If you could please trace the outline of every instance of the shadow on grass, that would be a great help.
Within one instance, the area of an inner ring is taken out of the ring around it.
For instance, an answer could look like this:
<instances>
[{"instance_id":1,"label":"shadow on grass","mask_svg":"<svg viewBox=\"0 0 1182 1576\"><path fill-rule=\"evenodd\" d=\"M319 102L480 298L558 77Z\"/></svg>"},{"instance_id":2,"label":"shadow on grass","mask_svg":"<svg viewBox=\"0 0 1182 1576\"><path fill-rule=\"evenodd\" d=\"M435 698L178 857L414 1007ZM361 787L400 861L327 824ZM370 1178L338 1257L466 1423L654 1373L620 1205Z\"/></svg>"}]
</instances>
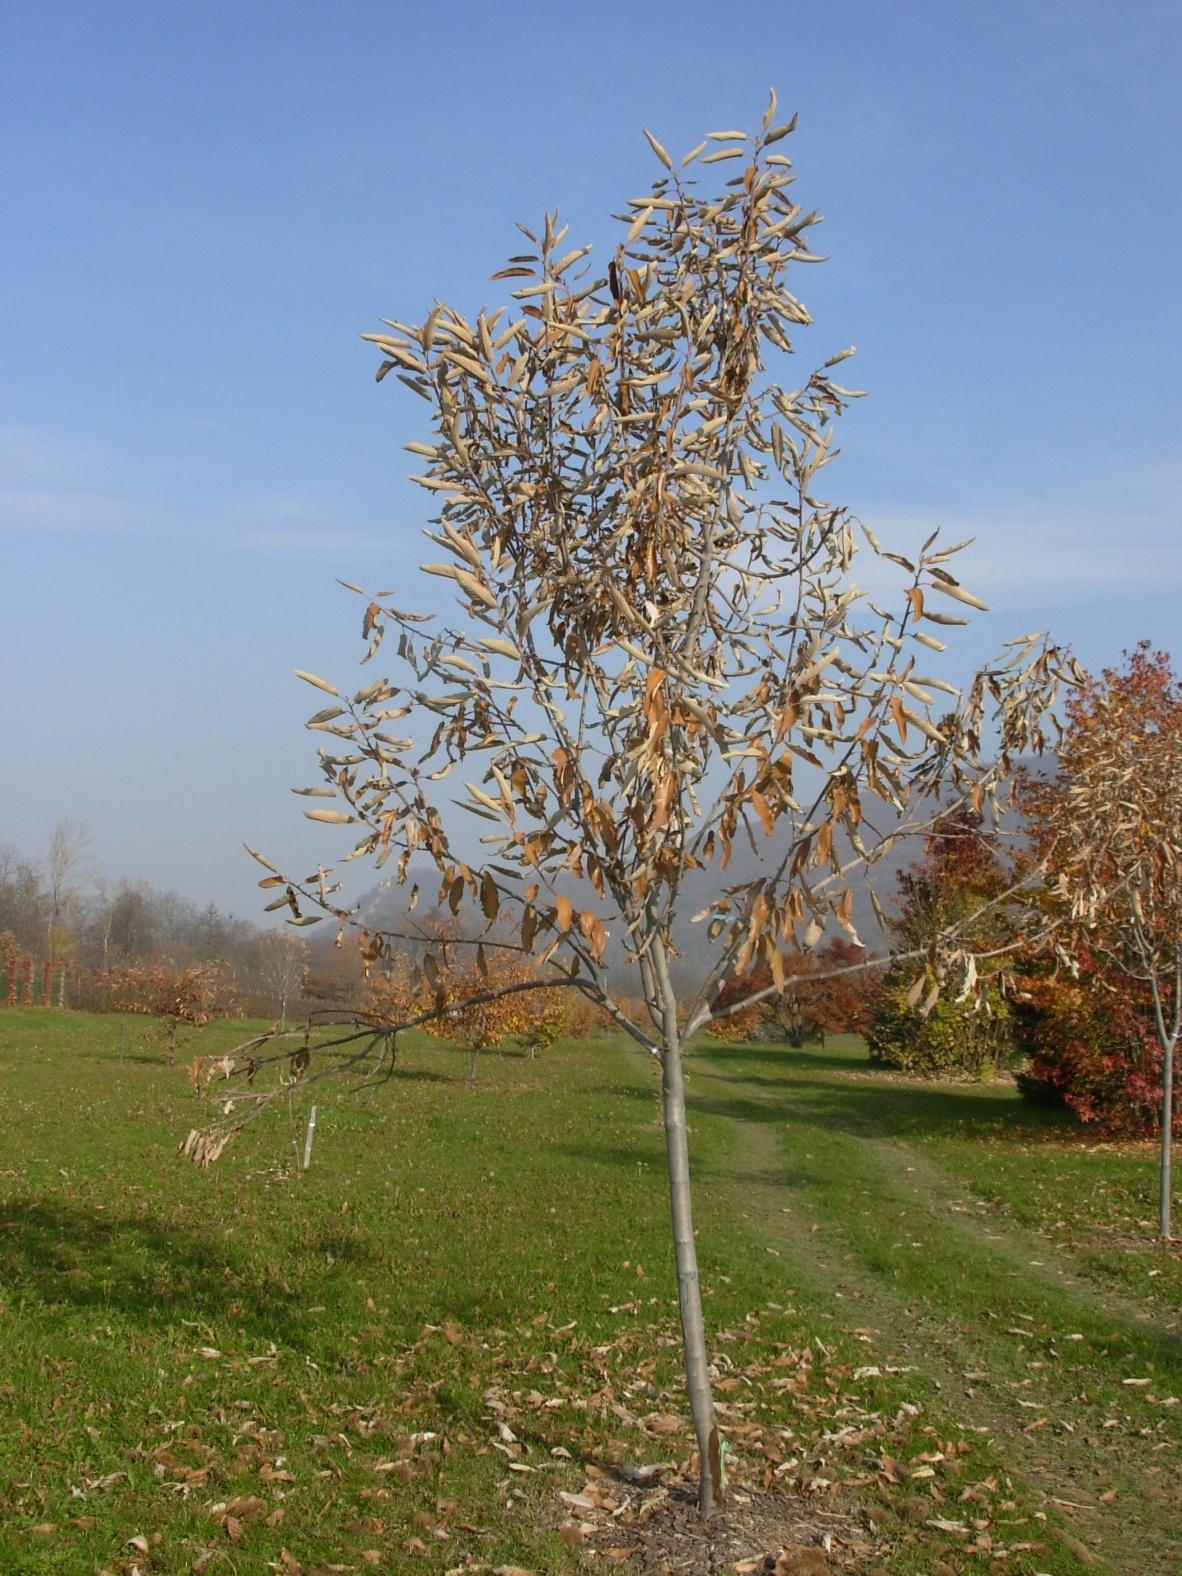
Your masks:
<instances>
[{"instance_id":1,"label":"shadow on grass","mask_svg":"<svg viewBox=\"0 0 1182 1576\"><path fill-rule=\"evenodd\" d=\"M871 1064L853 1064L845 1057L832 1058L797 1052L770 1052L761 1060L779 1060L787 1076L743 1072L741 1062L751 1058L744 1056L712 1056L711 1079L717 1084L736 1086L733 1099L693 1094L688 1103L696 1109L741 1121L772 1124L790 1121L875 1136L950 1135L987 1139L1001 1135L1031 1141L1084 1137L1080 1124L1066 1111L1028 1103L1007 1086L969 1086L901 1079L890 1075L855 1078L824 1076L825 1071L878 1073Z\"/></svg>"},{"instance_id":2,"label":"shadow on grass","mask_svg":"<svg viewBox=\"0 0 1182 1576\"><path fill-rule=\"evenodd\" d=\"M988 1139L1000 1137L1034 1142L1087 1136L1067 1112L1029 1104L1007 1089L881 1079L850 1079L801 1075L801 1062L797 1060L791 1078L710 1068L711 1093L687 1093L689 1111L767 1127L814 1126L861 1136L905 1139L917 1135ZM605 1083L591 1088L587 1094L646 1103L659 1111L654 1089ZM717 1058L722 1067L735 1066L738 1058ZM829 1066L828 1059L809 1057L807 1064ZM834 1064L844 1070L850 1063L839 1057ZM732 1086L735 1093L724 1095L718 1086ZM782 1053L798 1059L799 1052ZM688 1069L692 1088L693 1066Z\"/></svg>"},{"instance_id":3,"label":"shadow on grass","mask_svg":"<svg viewBox=\"0 0 1182 1576\"><path fill-rule=\"evenodd\" d=\"M789 1070L800 1068L819 1071L824 1070L849 1073L860 1073L874 1070L874 1066L866 1053L858 1054L838 1049L830 1050L815 1045L798 1048L780 1044L725 1047L713 1042L706 1042L700 1045L695 1043L690 1060L697 1058L719 1064L734 1064L751 1063L777 1066Z\"/></svg>"},{"instance_id":4,"label":"shadow on grass","mask_svg":"<svg viewBox=\"0 0 1182 1576\"><path fill-rule=\"evenodd\" d=\"M301 1346L300 1298L280 1278L228 1249L223 1240L164 1219L111 1211L101 1214L67 1203L17 1199L0 1206L0 1252L5 1290L11 1296L82 1310L116 1311L149 1328L166 1328L184 1319L220 1324L230 1321L262 1336Z\"/></svg>"},{"instance_id":5,"label":"shadow on grass","mask_svg":"<svg viewBox=\"0 0 1182 1576\"><path fill-rule=\"evenodd\" d=\"M1086 1136L1069 1115L1028 1107L1007 1096L951 1090L939 1087L870 1084L837 1089L825 1081L798 1079L790 1086L767 1080L774 1093L765 1099L692 1096L686 1103L694 1109L740 1121L836 1128L862 1136L906 1138L916 1135L988 1139L1000 1137L1033 1141ZM761 1080L719 1077L719 1081L750 1088ZM804 1096L793 1099L796 1090Z\"/></svg>"}]
</instances>

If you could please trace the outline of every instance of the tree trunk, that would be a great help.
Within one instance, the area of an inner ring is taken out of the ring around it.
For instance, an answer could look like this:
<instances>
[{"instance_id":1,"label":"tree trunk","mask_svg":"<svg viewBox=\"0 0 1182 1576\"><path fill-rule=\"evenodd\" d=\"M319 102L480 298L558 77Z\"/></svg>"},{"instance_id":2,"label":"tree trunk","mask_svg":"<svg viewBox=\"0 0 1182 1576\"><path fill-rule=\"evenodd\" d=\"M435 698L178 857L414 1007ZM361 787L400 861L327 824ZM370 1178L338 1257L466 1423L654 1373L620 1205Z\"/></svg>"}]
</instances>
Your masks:
<instances>
[{"instance_id":1,"label":"tree trunk","mask_svg":"<svg viewBox=\"0 0 1182 1576\"><path fill-rule=\"evenodd\" d=\"M1171 1026L1167 1028L1166 1017L1159 980L1152 967L1152 960L1147 948L1142 948L1142 959L1149 975L1154 1014L1163 1056L1159 1183L1159 1231L1162 1239L1172 1239L1172 1154L1174 1053L1179 1036L1179 1020L1182 1015L1182 949L1176 956L1173 1012Z\"/></svg>"},{"instance_id":2,"label":"tree trunk","mask_svg":"<svg viewBox=\"0 0 1182 1576\"><path fill-rule=\"evenodd\" d=\"M1163 1037L1163 1079L1160 1178L1160 1235L1168 1241L1172 1236L1172 1140L1173 1118L1173 1066L1176 1041L1171 1037Z\"/></svg>"},{"instance_id":3,"label":"tree trunk","mask_svg":"<svg viewBox=\"0 0 1182 1576\"><path fill-rule=\"evenodd\" d=\"M701 1284L698 1278L698 1246L693 1237L693 1206L690 1200L689 1139L686 1128L686 1082L682 1073L676 1004L662 957L657 957L657 978L663 1002L663 1045L660 1051L660 1109L665 1127L665 1160L668 1170L668 1192L673 1230L673 1253L678 1271L678 1310L681 1315L681 1337L693 1430L698 1440L698 1509L706 1517L725 1500L725 1481L722 1470L722 1444L717 1426L706 1345L706 1324L701 1313Z\"/></svg>"},{"instance_id":4,"label":"tree trunk","mask_svg":"<svg viewBox=\"0 0 1182 1576\"><path fill-rule=\"evenodd\" d=\"M687 1387L700 1458L699 1509L708 1516L724 1499L720 1441L716 1424L693 1226L684 1085L680 1046L676 1042L662 1049L662 1103L678 1291Z\"/></svg>"},{"instance_id":5,"label":"tree trunk","mask_svg":"<svg viewBox=\"0 0 1182 1576\"><path fill-rule=\"evenodd\" d=\"M663 937L658 933L651 935L648 970L642 969L661 1023L662 1112L665 1137L685 1374L691 1411L699 1452L699 1510L709 1516L725 1500L725 1478L712 1392L693 1224L682 1053L676 994L672 983Z\"/></svg>"}]
</instances>

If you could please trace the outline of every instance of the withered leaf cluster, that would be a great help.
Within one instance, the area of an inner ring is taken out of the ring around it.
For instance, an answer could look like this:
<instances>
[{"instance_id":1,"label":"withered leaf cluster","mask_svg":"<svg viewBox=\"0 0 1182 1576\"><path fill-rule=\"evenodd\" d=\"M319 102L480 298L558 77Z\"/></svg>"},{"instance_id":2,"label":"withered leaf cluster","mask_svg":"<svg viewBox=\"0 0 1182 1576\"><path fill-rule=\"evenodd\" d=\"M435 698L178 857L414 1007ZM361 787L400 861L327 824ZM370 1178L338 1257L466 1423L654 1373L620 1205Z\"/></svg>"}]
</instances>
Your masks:
<instances>
[{"instance_id":1,"label":"withered leaf cluster","mask_svg":"<svg viewBox=\"0 0 1182 1576\"><path fill-rule=\"evenodd\" d=\"M520 947L602 986L608 924L619 924L628 955L640 964L654 934L669 938L687 871L716 869L719 896L703 916L719 957L694 1007L702 1015L725 974L761 961L781 977L784 954L813 944L829 920L851 930L851 878L893 838L932 818L940 794L987 795L981 737L993 710L993 766L1042 744L1040 718L1055 684L1053 660L1031 636L965 695L924 670L943 645L936 632L981 604L947 568L958 549L929 541L916 559L885 551L867 530L864 545L900 571L898 606L879 608L854 578L859 539L849 514L821 496L821 472L834 456L835 419L857 393L835 381L845 350L789 388L774 377L810 316L789 280L820 259L810 245L818 217L795 201L784 126L767 119L759 135L714 132L678 165L649 137L664 172L621 218L627 229L601 275L552 214L496 276L510 285L507 305L469 317L439 304L420 325L395 322L371 338L382 355L378 378L392 372L430 406L432 438L409 446L425 463L416 479L438 505L430 536L440 554L424 571L451 581L463 620L442 629L380 595L368 602L362 624L370 657L393 631L404 677L377 681L317 714L309 725L330 738L320 757L331 807L308 810L313 819L353 822L361 833L351 857L370 856L410 882L423 855L438 869L441 905L475 905L488 925L510 912ZM483 824L481 863L464 856L440 782L457 782L453 801ZM739 839L769 856L758 877L728 887L726 869ZM714 163L734 172L718 196L703 192L687 171ZM427 714L435 726L425 746L407 720ZM576 908L570 889L595 894Z\"/></svg>"},{"instance_id":2,"label":"withered leaf cluster","mask_svg":"<svg viewBox=\"0 0 1182 1576\"><path fill-rule=\"evenodd\" d=\"M913 558L889 550L822 491L839 416L858 392L837 380L852 347L791 379L796 337L812 320L793 284L821 259L812 244L819 216L795 200L788 123L777 123L774 97L757 135L717 130L678 162L649 135L661 171L648 191L630 200L605 270L551 213L495 275L504 304L469 316L438 303L420 323L390 321L374 335L380 380L393 376L427 404L431 432L409 446L434 506L426 574L450 583L458 615L440 623L403 591L363 596L366 661L395 649L397 670L348 695L314 674L300 674L331 699L308 723L322 740L310 819L355 829L351 858L371 859L407 888L410 913L425 872L484 970L492 948L518 950L583 990L643 1041L652 1036L617 1009L607 982L609 952L633 965L658 1036L668 1024L668 963L690 873L713 872L715 896L701 913L712 961L676 1016L687 1033L707 1021L726 979L758 966L782 985L787 956L815 947L828 925L853 938L853 884L899 837L921 833L954 802L985 808L1013 753L1041 750L1044 719L1062 670L1039 636L1023 637L962 693L932 671L946 630L983 605L948 568L961 547L930 538ZM292 881L262 860L275 901L295 925L355 921L330 870ZM376 964L400 949L405 933L365 933L366 958ZM868 594L856 574L868 556L875 585L897 579L894 597ZM729 867L739 845L763 862L740 880Z\"/></svg>"}]
</instances>

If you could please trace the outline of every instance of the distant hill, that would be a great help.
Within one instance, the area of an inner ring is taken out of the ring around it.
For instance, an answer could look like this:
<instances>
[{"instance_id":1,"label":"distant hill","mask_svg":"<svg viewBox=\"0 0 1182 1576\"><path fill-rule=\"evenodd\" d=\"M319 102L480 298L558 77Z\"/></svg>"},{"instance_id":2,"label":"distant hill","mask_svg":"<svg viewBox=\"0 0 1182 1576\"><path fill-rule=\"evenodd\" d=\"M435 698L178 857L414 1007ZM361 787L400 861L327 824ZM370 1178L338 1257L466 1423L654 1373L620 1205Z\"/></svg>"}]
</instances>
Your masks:
<instances>
[{"instance_id":1,"label":"distant hill","mask_svg":"<svg viewBox=\"0 0 1182 1576\"><path fill-rule=\"evenodd\" d=\"M675 971L675 982L689 988L698 983L715 951L706 940L704 925L689 924L690 917L707 906L726 887L742 885L776 868L775 841L763 841L754 849L743 839L737 839L728 868L720 874L717 868L688 872L682 884L680 910L683 917L674 928L674 942L680 954ZM898 839L853 885L852 922L862 942L872 954L884 951L887 945L874 911L871 892L875 893L888 916L892 913L899 874L923 856L923 838L912 835ZM360 908L364 923L375 929L400 929L407 920L407 888L382 884L362 898ZM439 880L433 866L424 861L417 877L423 893L412 924L432 915ZM615 984L634 992L636 987L633 972L625 963L622 945L618 938L609 943L608 955ZM572 880L561 886L576 905L603 908L588 884ZM898 822L887 820L880 801L874 813L878 837L887 836ZM835 922L830 923L828 934L843 934ZM1003 821L1003 835L1015 828Z\"/></svg>"},{"instance_id":2,"label":"distant hill","mask_svg":"<svg viewBox=\"0 0 1182 1576\"><path fill-rule=\"evenodd\" d=\"M683 919L674 927L674 943L680 954L674 971L678 982L688 987L700 980L714 949L706 940L705 925L689 923L690 917L704 908L726 887L742 885L776 868L772 857L762 858L748 847L737 847L724 873L715 868L688 872L682 884L680 909ZM898 872L920 856L920 844L914 839L889 850L862 882L855 885L852 920L859 935L871 953L881 950L884 945L869 893L872 885L888 914ZM413 916L407 912L408 887L379 885L360 900L361 921L373 929L399 930L439 916L434 903L439 881L433 867L425 863L417 876L423 894ZM615 983L634 991L636 983L626 962L619 938L609 942L608 954ZM572 880L560 885L576 905L603 908L588 884ZM834 922L832 933L842 933Z\"/></svg>"}]
</instances>

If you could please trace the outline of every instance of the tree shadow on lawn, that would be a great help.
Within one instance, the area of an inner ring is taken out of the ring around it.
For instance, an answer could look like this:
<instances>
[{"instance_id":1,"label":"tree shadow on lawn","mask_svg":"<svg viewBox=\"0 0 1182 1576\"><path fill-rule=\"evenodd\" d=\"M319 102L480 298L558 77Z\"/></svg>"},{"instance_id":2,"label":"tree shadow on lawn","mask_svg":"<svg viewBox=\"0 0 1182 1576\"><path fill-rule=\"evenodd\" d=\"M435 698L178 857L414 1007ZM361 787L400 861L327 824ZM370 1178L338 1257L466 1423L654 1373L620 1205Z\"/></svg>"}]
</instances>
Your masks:
<instances>
[{"instance_id":1,"label":"tree shadow on lawn","mask_svg":"<svg viewBox=\"0 0 1182 1576\"><path fill-rule=\"evenodd\" d=\"M950 1083L907 1078L843 1054L775 1047L736 1049L711 1046L707 1057L689 1059L685 1070L692 1090L697 1072L716 1085L734 1085L754 1092L750 1098L687 1093L687 1109L770 1127L790 1121L869 1136L904 1136L921 1135L993 1138L1054 1143L1090 1138L1078 1120L1064 1109L1030 1104L1011 1085ZM659 1096L655 1087L604 1082L586 1090L593 1100L602 1096L647 1102L659 1112ZM753 1062L781 1069L783 1074L738 1071L744 1062Z\"/></svg>"},{"instance_id":2,"label":"tree shadow on lawn","mask_svg":"<svg viewBox=\"0 0 1182 1576\"><path fill-rule=\"evenodd\" d=\"M830 1050L814 1045L797 1048L783 1044L726 1046L708 1040L700 1043L695 1041L691 1049L689 1065L697 1058L722 1065L738 1063L772 1064L779 1067L824 1070L855 1074L875 1070L867 1054L853 1055L848 1051Z\"/></svg>"},{"instance_id":3,"label":"tree shadow on lawn","mask_svg":"<svg viewBox=\"0 0 1182 1576\"><path fill-rule=\"evenodd\" d=\"M300 1312L304 1299L274 1274L233 1252L216 1236L158 1218L106 1210L98 1217L92 1210L64 1202L18 1199L0 1205L0 1271L7 1293L47 1305L105 1312L116 1311L149 1328L166 1328L185 1320L203 1320L214 1326L240 1326L257 1335L300 1347L303 1323Z\"/></svg>"},{"instance_id":4,"label":"tree shadow on lawn","mask_svg":"<svg viewBox=\"0 0 1182 1576\"><path fill-rule=\"evenodd\" d=\"M449 1084L459 1081L457 1077L433 1070L414 1067L406 1067L396 1064L382 1079L371 1086L366 1086L364 1091L367 1097L371 1094L377 1094L385 1082L422 1082L440 1084Z\"/></svg>"},{"instance_id":5,"label":"tree shadow on lawn","mask_svg":"<svg viewBox=\"0 0 1182 1576\"><path fill-rule=\"evenodd\" d=\"M768 1091L765 1095L687 1093L687 1111L770 1128L809 1126L866 1137L901 1138L928 1136L1051 1142L1087 1136L1070 1114L1026 1104L1008 1091L888 1080L834 1081L826 1078L745 1076L711 1071L712 1085L737 1085L742 1090ZM653 1089L604 1083L587 1091L594 1099L604 1095L650 1104L659 1121L659 1102ZM590 1159L600 1151L585 1150ZM687 1069L692 1088L693 1068Z\"/></svg>"},{"instance_id":6,"label":"tree shadow on lawn","mask_svg":"<svg viewBox=\"0 0 1182 1576\"><path fill-rule=\"evenodd\" d=\"M837 1083L825 1078L794 1077L791 1082L769 1077L732 1075L712 1073L716 1082L769 1091L766 1099L723 1098L691 1095L687 1103L700 1110L738 1120L770 1124L789 1120L871 1136L927 1135L1052 1141L1085 1136L1078 1122L1065 1112L1030 1105L1008 1090L898 1081L890 1078Z\"/></svg>"},{"instance_id":7,"label":"tree shadow on lawn","mask_svg":"<svg viewBox=\"0 0 1182 1576\"><path fill-rule=\"evenodd\" d=\"M612 1083L588 1086L581 1092L597 1106L601 1096L608 1096L643 1101L650 1104L656 1111L660 1111L660 1094L655 1084L651 1086Z\"/></svg>"}]
</instances>

